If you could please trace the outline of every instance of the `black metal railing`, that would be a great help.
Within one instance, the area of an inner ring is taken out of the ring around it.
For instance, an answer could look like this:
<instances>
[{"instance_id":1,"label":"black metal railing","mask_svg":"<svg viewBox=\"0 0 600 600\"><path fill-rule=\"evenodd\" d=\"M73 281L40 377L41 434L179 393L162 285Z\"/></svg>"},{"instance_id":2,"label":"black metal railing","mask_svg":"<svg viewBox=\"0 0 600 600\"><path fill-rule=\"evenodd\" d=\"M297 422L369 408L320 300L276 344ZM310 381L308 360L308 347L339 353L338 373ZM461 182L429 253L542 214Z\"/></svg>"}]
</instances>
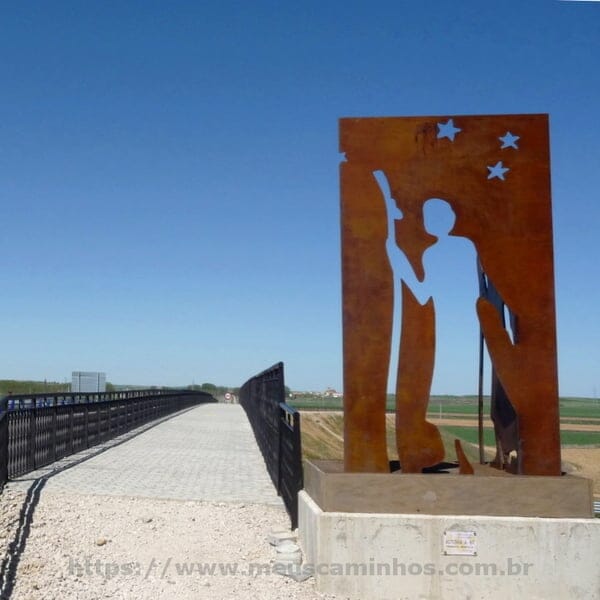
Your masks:
<instances>
[{"instance_id":1,"label":"black metal railing","mask_svg":"<svg viewBox=\"0 0 600 600\"><path fill-rule=\"evenodd\" d=\"M303 487L302 450L301 441L300 412L283 402L279 404L280 412L278 491L283 499L291 519L291 526L294 530L298 524L298 493Z\"/></svg>"},{"instance_id":2,"label":"black metal railing","mask_svg":"<svg viewBox=\"0 0 600 600\"><path fill-rule=\"evenodd\" d=\"M38 394L6 396L0 400L0 489L8 479L17 477L122 434L144 424L197 404L216 401L210 394L198 391L184 390L152 389L88 394L76 393Z\"/></svg>"},{"instance_id":3,"label":"black metal railing","mask_svg":"<svg viewBox=\"0 0 600 600\"><path fill-rule=\"evenodd\" d=\"M300 416L299 412L285 402L284 369L283 363L278 363L248 380L240 389L240 403L246 412L273 483L283 500L291 520L291 528L296 529L298 522L298 505L297 496L303 485Z\"/></svg>"}]
</instances>

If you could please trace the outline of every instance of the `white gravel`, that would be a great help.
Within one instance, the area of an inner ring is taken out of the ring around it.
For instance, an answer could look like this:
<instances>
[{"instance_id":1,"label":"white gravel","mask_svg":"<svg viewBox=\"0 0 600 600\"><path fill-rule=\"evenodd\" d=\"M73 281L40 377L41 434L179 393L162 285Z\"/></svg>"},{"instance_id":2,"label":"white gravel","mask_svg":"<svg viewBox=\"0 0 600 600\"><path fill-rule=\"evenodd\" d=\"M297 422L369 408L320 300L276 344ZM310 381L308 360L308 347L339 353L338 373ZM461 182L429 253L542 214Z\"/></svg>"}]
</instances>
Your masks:
<instances>
[{"instance_id":1,"label":"white gravel","mask_svg":"<svg viewBox=\"0 0 600 600\"><path fill-rule=\"evenodd\" d=\"M302 600L331 599L335 596L321 594L315 590L313 577L301 583L269 571L276 556L275 548L265 540L272 529L289 527L288 516L281 507L253 504L235 504L57 493L44 489L34 512L32 524L23 554L19 558L16 580L11 598L27 600L94 600L103 598L126 599L224 600L243 599L272 600L285 598ZM25 497L24 492L7 488L0 496L0 551L4 560L8 545L18 531L19 513Z\"/></svg>"}]
</instances>

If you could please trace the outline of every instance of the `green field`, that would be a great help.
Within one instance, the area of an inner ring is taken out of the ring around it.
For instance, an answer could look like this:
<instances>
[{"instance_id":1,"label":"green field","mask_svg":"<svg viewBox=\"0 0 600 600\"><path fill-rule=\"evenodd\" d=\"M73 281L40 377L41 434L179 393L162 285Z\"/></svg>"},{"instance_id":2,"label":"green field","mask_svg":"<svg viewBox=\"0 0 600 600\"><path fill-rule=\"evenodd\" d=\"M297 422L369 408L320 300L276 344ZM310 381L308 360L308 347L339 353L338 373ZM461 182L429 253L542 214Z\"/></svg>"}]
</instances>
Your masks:
<instances>
[{"instance_id":1,"label":"green field","mask_svg":"<svg viewBox=\"0 0 600 600\"><path fill-rule=\"evenodd\" d=\"M455 413L470 414L476 415L478 410L476 397L453 397L447 396L443 397L431 396L428 413L431 415L439 415L441 406L442 415ZM561 418L600 418L600 400L596 399L576 398L570 398L566 397L559 400L560 414ZM484 413L489 414L490 401L489 397L484 397Z\"/></svg>"},{"instance_id":2,"label":"green field","mask_svg":"<svg viewBox=\"0 0 600 600\"><path fill-rule=\"evenodd\" d=\"M434 396L430 400L429 418L441 416L452 419L454 415L471 415L474 419L477 414L477 398L473 396L460 397L454 396ZM596 399L574 398L560 398L560 414L563 422L577 424L590 423L584 419L596 418L600 420L600 401ZM343 399L318 396L298 396L290 400L290 404L301 410L336 411L343 411ZM561 436L562 447L600 447L600 432L562 431ZM474 445L478 444L478 427L444 425L440 427L445 442L450 448L455 437ZM495 446L493 428L484 428L484 444L491 447ZM489 398L484 398L484 415L489 416ZM393 396L388 395L388 411L393 411ZM393 434L389 431L388 436Z\"/></svg>"},{"instance_id":3,"label":"green field","mask_svg":"<svg viewBox=\"0 0 600 600\"><path fill-rule=\"evenodd\" d=\"M288 404L299 410L334 410L339 411L343 409L343 403L342 399L333 398L321 396L298 396L287 400Z\"/></svg>"},{"instance_id":4,"label":"green field","mask_svg":"<svg viewBox=\"0 0 600 600\"><path fill-rule=\"evenodd\" d=\"M458 438L473 444L478 444L478 429L475 427L449 426L440 426L440 430L444 431L453 438ZM495 445L495 439L493 429L489 428L484 428L484 445L494 447Z\"/></svg>"},{"instance_id":5,"label":"green field","mask_svg":"<svg viewBox=\"0 0 600 600\"><path fill-rule=\"evenodd\" d=\"M477 414L477 398L469 396L465 397L449 396L432 396L430 400L430 412L435 413L439 412L440 403L442 406L442 412L469 413ZM297 395L293 398L288 400L289 404L300 410L343 410L343 399L312 395ZM395 411L395 400L393 395L388 394L386 404L386 408L389 413ZM489 398L485 398L484 402L489 408Z\"/></svg>"},{"instance_id":6,"label":"green field","mask_svg":"<svg viewBox=\"0 0 600 600\"><path fill-rule=\"evenodd\" d=\"M563 447L576 446L600 446L600 432L561 431L561 444ZM464 440L473 444L478 444L478 430L476 427L450 426L445 425L440 427L440 429L457 438ZM484 428L484 445L489 446L495 446L495 440L492 428Z\"/></svg>"},{"instance_id":7,"label":"green field","mask_svg":"<svg viewBox=\"0 0 600 600\"><path fill-rule=\"evenodd\" d=\"M568 431L561 431L561 445L564 447L591 446L596 447L600 447L600 432L590 432Z\"/></svg>"},{"instance_id":8,"label":"green field","mask_svg":"<svg viewBox=\"0 0 600 600\"><path fill-rule=\"evenodd\" d=\"M574 399L560 398L560 413L561 417L589 418L600 417L600 401L597 399Z\"/></svg>"},{"instance_id":9,"label":"green field","mask_svg":"<svg viewBox=\"0 0 600 600\"><path fill-rule=\"evenodd\" d=\"M30 381L8 380L0 380L0 397L10 394L22 394L45 393L57 393L69 391L70 387L70 384L57 382L45 381Z\"/></svg>"},{"instance_id":10,"label":"green field","mask_svg":"<svg viewBox=\"0 0 600 600\"><path fill-rule=\"evenodd\" d=\"M442 416L450 416L454 414L461 414L476 415L478 410L476 396L431 396L428 413L432 416L438 416L441 411ZM560 412L561 418L583 419L588 418L600 418L600 400L596 399L574 398L560 398ZM332 398L321 396L298 396L288 401L293 407L303 410L343 410L343 400L338 398ZM391 394L387 397L387 411L394 411L394 398ZM484 413L489 415L489 397L484 397Z\"/></svg>"}]
</instances>

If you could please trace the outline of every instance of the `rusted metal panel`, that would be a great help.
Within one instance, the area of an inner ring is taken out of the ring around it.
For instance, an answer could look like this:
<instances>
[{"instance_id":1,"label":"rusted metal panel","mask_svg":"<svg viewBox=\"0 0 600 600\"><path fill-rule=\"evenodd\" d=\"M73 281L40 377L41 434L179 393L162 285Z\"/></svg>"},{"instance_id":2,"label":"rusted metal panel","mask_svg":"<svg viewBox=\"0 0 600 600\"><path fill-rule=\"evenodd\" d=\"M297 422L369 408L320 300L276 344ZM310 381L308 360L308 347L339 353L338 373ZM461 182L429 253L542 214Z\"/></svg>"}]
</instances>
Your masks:
<instances>
[{"instance_id":1,"label":"rusted metal panel","mask_svg":"<svg viewBox=\"0 0 600 600\"><path fill-rule=\"evenodd\" d=\"M480 296L475 307L498 380L518 415L519 431L516 472L532 475L560 475L560 462L549 153L547 115L498 115L389 118L347 118L340 121L340 148L347 159L341 163L341 199L345 420L345 468L349 471L388 471L384 411L389 368L399 371L396 393L399 460L409 470L419 469L425 463L439 459L439 433L425 419L435 349L435 308L412 297L409 289L402 293L402 327L399 365L389 365L394 313L394 278L386 248L388 219L385 196L374 174L382 171L401 216L395 219L395 243L406 258L418 283L426 278L422 254L437 241L425 228L422 205L432 197L446 200L457 218L449 235L468 238L474 245L483 269L518 320L518 340L511 340L494 304Z\"/></svg>"}]
</instances>

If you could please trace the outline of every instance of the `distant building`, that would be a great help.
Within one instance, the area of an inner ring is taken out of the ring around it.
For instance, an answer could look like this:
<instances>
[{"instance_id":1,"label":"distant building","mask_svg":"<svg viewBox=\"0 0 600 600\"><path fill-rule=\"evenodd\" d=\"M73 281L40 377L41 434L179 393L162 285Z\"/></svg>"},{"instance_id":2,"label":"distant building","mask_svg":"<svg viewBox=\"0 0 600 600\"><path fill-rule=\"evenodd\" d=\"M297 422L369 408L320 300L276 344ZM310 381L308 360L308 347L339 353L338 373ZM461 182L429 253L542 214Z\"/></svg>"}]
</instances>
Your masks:
<instances>
[{"instance_id":1,"label":"distant building","mask_svg":"<svg viewBox=\"0 0 600 600\"><path fill-rule=\"evenodd\" d=\"M72 374L72 380L71 391L75 392L87 393L106 392L106 373L100 372L86 372L74 371Z\"/></svg>"},{"instance_id":2,"label":"distant building","mask_svg":"<svg viewBox=\"0 0 600 600\"><path fill-rule=\"evenodd\" d=\"M343 394L336 392L336 390L332 388L327 388L323 394L326 397L338 398L342 398Z\"/></svg>"}]
</instances>

